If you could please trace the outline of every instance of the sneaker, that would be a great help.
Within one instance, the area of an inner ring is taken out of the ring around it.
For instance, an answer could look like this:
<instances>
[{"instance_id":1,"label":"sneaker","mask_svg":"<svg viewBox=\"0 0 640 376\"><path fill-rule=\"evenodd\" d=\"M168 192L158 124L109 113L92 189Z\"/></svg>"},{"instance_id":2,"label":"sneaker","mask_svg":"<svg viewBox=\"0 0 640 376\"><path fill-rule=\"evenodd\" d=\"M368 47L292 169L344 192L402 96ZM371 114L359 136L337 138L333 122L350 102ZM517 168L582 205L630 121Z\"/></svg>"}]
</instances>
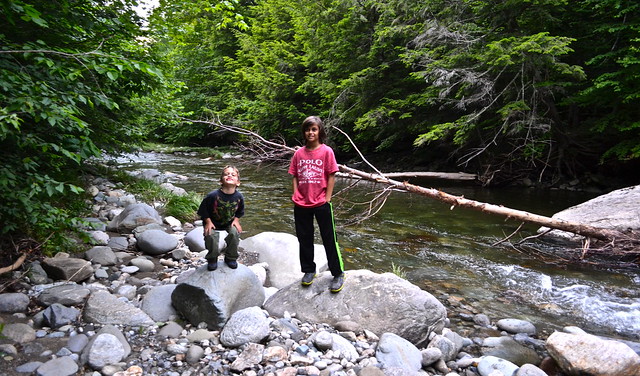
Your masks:
<instances>
[{"instance_id":1,"label":"sneaker","mask_svg":"<svg viewBox=\"0 0 640 376\"><path fill-rule=\"evenodd\" d=\"M338 276L334 277L330 284L330 290L332 293L336 293L342 290L344 283L345 274L343 273Z\"/></svg>"},{"instance_id":2,"label":"sneaker","mask_svg":"<svg viewBox=\"0 0 640 376\"><path fill-rule=\"evenodd\" d=\"M238 265L238 264L236 260L229 260L225 259L225 263L229 268L233 269L237 269Z\"/></svg>"},{"instance_id":3,"label":"sneaker","mask_svg":"<svg viewBox=\"0 0 640 376\"><path fill-rule=\"evenodd\" d=\"M213 271L217 269L217 261L209 261L207 267L207 268L209 271Z\"/></svg>"},{"instance_id":4,"label":"sneaker","mask_svg":"<svg viewBox=\"0 0 640 376\"><path fill-rule=\"evenodd\" d=\"M301 281L301 284L304 286L308 286L312 284L314 279L316 275L314 272L310 272L312 273L305 273Z\"/></svg>"}]
</instances>

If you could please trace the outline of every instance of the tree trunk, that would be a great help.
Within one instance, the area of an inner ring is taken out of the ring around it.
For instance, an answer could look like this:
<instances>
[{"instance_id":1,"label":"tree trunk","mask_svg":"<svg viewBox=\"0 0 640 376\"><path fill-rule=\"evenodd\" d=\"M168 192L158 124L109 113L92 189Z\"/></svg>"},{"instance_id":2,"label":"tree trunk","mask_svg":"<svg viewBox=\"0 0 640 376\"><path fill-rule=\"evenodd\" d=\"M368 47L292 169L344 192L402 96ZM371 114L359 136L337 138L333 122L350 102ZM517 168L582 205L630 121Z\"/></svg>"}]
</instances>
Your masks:
<instances>
[{"instance_id":1,"label":"tree trunk","mask_svg":"<svg viewBox=\"0 0 640 376\"><path fill-rule=\"evenodd\" d=\"M477 175L473 174L466 173L460 172L455 173L439 172L397 172L395 173L384 173L383 176L387 178L427 178L447 180L464 181L473 181L477 180Z\"/></svg>"},{"instance_id":2,"label":"tree trunk","mask_svg":"<svg viewBox=\"0 0 640 376\"><path fill-rule=\"evenodd\" d=\"M445 202L452 205L452 207L462 207L503 216L525 222L573 233L587 237L609 241L628 237L623 233L616 230L598 228L591 226L573 222L555 219L505 207L476 201L453 195L431 188L426 188L403 182L393 180L381 175L363 172L343 165L339 165L340 171L344 173L370 181L388 185L394 188L429 197Z\"/></svg>"}]
</instances>

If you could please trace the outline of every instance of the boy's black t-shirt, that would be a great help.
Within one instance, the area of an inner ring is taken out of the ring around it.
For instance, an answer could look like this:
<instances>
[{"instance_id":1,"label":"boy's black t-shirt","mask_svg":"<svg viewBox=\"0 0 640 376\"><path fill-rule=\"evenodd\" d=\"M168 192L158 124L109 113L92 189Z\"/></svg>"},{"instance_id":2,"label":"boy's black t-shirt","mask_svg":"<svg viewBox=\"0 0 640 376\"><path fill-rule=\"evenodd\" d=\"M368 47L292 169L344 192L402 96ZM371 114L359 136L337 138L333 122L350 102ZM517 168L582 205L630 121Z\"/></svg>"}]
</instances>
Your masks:
<instances>
[{"instance_id":1,"label":"boy's black t-shirt","mask_svg":"<svg viewBox=\"0 0 640 376\"><path fill-rule=\"evenodd\" d=\"M232 194L226 194L220 189L208 193L201 203L197 213L204 222L204 218L210 218L215 227L221 229L225 229L229 227L233 221L234 218L241 218L244 214L244 199L242 194L237 190Z\"/></svg>"}]
</instances>

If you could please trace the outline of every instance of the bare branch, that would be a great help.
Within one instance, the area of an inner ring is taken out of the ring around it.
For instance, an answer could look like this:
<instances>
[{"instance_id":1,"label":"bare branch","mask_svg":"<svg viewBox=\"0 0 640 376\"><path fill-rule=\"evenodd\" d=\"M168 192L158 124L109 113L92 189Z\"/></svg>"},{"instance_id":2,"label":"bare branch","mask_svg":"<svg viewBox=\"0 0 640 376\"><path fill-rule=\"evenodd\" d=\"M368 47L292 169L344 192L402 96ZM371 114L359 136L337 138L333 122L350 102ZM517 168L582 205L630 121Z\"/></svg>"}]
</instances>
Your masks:
<instances>
[{"instance_id":1,"label":"bare branch","mask_svg":"<svg viewBox=\"0 0 640 376\"><path fill-rule=\"evenodd\" d=\"M496 246L507 241L517 233L518 233L523 226L524 224L524 222L522 222L515 231L513 231L510 235L499 241L492 244L492 246Z\"/></svg>"},{"instance_id":2,"label":"bare branch","mask_svg":"<svg viewBox=\"0 0 640 376\"><path fill-rule=\"evenodd\" d=\"M368 161L357 147L350 137L349 138L348 134L336 126L332 127L337 130L342 134L344 135L354 148L362 160L371 168L377 173L380 175L383 175L377 168Z\"/></svg>"},{"instance_id":3,"label":"bare branch","mask_svg":"<svg viewBox=\"0 0 640 376\"><path fill-rule=\"evenodd\" d=\"M266 139L256 132L241 127L224 124L216 117L215 119L207 120L196 120L185 118L180 118L181 120L189 122L205 124L238 134L250 136L250 141L253 148L247 148L252 152L257 155L262 159L281 160L295 152L295 148L287 146L283 138L278 142L271 141Z\"/></svg>"}]
</instances>

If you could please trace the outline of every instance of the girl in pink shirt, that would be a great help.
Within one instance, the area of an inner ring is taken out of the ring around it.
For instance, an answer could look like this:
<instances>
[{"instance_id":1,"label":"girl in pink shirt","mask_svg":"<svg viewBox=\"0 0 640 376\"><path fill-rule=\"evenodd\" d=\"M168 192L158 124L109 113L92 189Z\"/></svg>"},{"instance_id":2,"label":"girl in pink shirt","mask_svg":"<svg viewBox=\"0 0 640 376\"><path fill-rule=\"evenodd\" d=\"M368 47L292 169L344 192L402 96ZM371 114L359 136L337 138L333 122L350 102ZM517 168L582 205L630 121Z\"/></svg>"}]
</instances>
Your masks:
<instances>
[{"instance_id":1,"label":"girl in pink shirt","mask_svg":"<svg viewBox=\"0 0 640 376\"><path fill-rule=\"evenodd\" d=\"M324 143L326 139L326 133L322 120L316 116L309 116L302 124L302 130L305 141L305 146L297 150L292 158L288 171L293 177L293 196L296 233L300 246L299 250L300 254L301 269L304 274L301 283L304 287L311 285L316 274L316 265L314 261L314 233L313 218L317 221L324 247L326 252L329 268L333 277L330 287L331 292L338 292L342 289L344 281L343 263L337 239L332 205L331 201L335 180L335 174L339 169L332 149Z\"/></svg>"}]
</instances>

